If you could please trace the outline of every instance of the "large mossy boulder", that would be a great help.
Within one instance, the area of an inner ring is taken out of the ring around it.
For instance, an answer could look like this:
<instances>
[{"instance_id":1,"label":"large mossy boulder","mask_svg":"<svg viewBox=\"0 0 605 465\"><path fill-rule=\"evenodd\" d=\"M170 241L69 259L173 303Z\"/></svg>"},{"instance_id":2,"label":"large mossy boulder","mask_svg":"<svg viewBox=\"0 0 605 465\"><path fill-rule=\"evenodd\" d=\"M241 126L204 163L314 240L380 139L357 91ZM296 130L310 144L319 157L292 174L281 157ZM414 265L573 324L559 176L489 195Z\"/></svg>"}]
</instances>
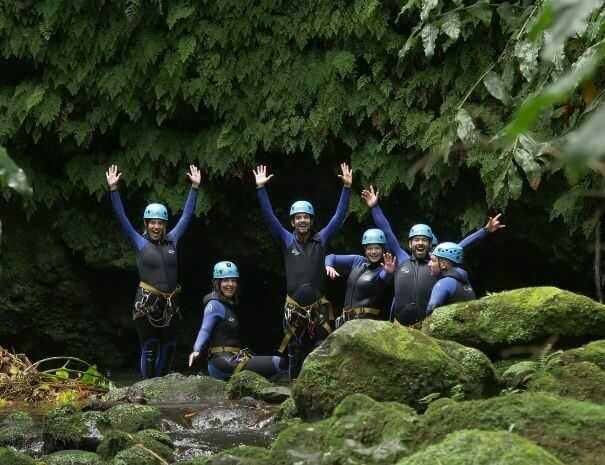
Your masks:
<instances>
[{"instance_id":1,"label":"large mossy boulder","mask_svg":"<svg viewBox=\"0 0 605 465\"><path fill-rule=\"evenodd\" d=\"M456 402L447 402L431 405L427 411L421 418L422 421L418 428L414 449L419 450L442 441L451 432L468 429L475 429L499 431L511 431L537 444L551 453L565 464L602 465L605 446L605 406L560 397L542 393L523 393L506 395L483 400Z\"/></svg>"},{"instance_id":2,"label":"large mossy boulder","mask_svg":"<svg viewBox=\"0 0 605 465\"><path fill-rule=\"evenodd\" d=\"M36 440L39 436L35 429L34 422L30 414L26 412L18 411L10 414L0 421L0 447L10 446L19 449L25 449L31 442Z\"/></svg>"},{"instance_id":3,"label":"large mossy boulder","mask_svg":"<svg viewBox=\"0 0 605 465\"><path fill-rule=\"evenodd\" d=\"M419 331L387 322L368 320L354 320L333 333L315 350L306 359L299 377L293 387L293 395L299 415L307 419L315 419L329 416L337 404L348 395L354 393L363 393L379 401L395 401L421 408L420 400L430 394L448 396L454 393L462 394L467 398L478 398L494 387L495 373L487 357L477 350L448 341L441 341L427 336Z\"/></svg>"},{"instance_id":4,"label":"large mossy boulder","mask_svg":"<svg viewBox=\"0 0 605 465\"><path fill-rule=\"evenodd\" d=\"M104 461L95 453L87 451L75 450L62 450L43 457L43 462L47 465L106 465Z\"/></svg>"},{"instance_id":5,"label":"large mossy boulder","mask_svg":"<svg viewBox=\"0 0 605 465\"><path fill-rule=\"evenodd\" d=\"M226 383L208 376L185 376L178 373L172 373L162 377L146 379L136 383L129 387L126 393L120 392L120 396L131 402L137 402L144 401L148 403L193 403L208 400L225 399Z\"/></svg>"},{"instance_id":6,"label":"large mossy boulder","mask_svg":"<svg viewBox=\"0 0 605 465\"><path fill-rule=\"evenodd\" d=\"M108 433L103 441L97 449L97 454L106 461L112 460L122 451L132 447L138 444L149 450L153 451L164 460L170 462L174 461L174 445L169 436L166 434L156 430L144 430L133 434L120 431L115 431Z\"/></svg>"},{"instance_id":7,"label":"large mossy boulder","mask_svg":"<svg viewBox=\"0 0 605 465\"><path fill-rule=\"evenodd\" d=\"M605 370L605 340L598 340L575 349L567 350L560 355L560 361L565 364L568 364L580 362L588 362L597 365L600 369Z\"/></svg>"},{"instance_id":8,"label":"large mossy boulder","mask_svg":"<svg viewBox=\"0 0 605 465\"><path fill-rule=\"evenodd\" d=\"M160 411L155 407L147 405L129 404L121 404L113 407L105 413L108 420L112 428L125 432L132 433L146 429L157 429L160 427L161 419Z\"/></svg>"},{"instance_id":9,"label":"large mossy boulder","mask_svg":"<svg viewBox=\"0 0 605 465\"><path fill-rule=\"evenodd\" d=\"M50 453L56 451L68 449L92 451L94 452L103 438L103 433L109 426L109 421L104 412L93 411L83 412L78 411L71 406L64 406L53 410L44 418L43 427L44 453Z\"/></svg>"},{"instance_id":10,"label":"large mossy boulder","mask_svg":"<svg viewBox=\"0 0 605 465\"><path fill-rule=\"evenodd\" d=\"M473 301L455 304L439 308L423 324L422 329L426 334L438 338L452 340L465 345L478 348L492 356L499 356L502 350L514 345L517 351L520 346L530 346L544 343L550 336L557 336L561 343L566 342L599 338L605 334L605 306L585 296L552 287L533 287L498 293Z\"/></svg>"},{"instance_id":11,"label":"large mossy boulder","mask_svg":"<svg viewBox=\"0 0 605 465\"><path fill-rule=\"evenodd\" d=\"M249 370L242 370L242 371L232 376L227 384L227 394L230 399L239 399L247 396L259 399L261 398L261 391L274 385L261 375Z\"/></svg>"},{"instance_id":12,"label":"large mossy boulder","mask_svg":"<svg viewBox=\"0 0 605 465\"><path fill-rule=\"evenodd\" d=\"M275 463L270 460L270 450L252 446L240 446L213 455L210 457L200 457L178 463L181 465L266 465Z\"/></svg>"},{"instance_id":13,"label":"large mossy boulder","mask_svg":"<svg viewBox=\"0 0 605 465\"><path fill-rule=\"evenodd\" d=\"M435 465L439 464L458 465L564 465L557 458L532 442L513 433L472 430L464 430L449 434L442 442L429 446L425 449L399 461L396 465Z\"/></svg>"},{"instance_id":14,"label":"large mossy boulder","mask_svg":"<svg viewBox=\"0 0 605 465\"><path fill-rule=\"evenodd\" d=\"M35 461L29 456L9 448L0 447L0 465L37 465Z\"/></svg>"}]
</instances>

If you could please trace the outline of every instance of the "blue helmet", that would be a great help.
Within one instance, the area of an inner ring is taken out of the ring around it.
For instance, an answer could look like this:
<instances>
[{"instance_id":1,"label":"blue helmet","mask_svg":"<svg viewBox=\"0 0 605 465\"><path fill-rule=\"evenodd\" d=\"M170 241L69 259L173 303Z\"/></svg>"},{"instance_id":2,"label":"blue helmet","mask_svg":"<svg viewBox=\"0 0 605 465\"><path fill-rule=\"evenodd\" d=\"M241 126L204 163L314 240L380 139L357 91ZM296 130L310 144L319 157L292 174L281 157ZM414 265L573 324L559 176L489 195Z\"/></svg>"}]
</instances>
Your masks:
<instances>
[{"instance_id":1,"label":"blue helmet","mask_svg":"<svg viewBox=\"0 0 605 465\"><path fill-rule=\"evenodd\" d=\"M145 208L144 213L144 219L147 220L154 219L158 219L168 221L168 212L165 206L161 204L157 203L151 203Z\"/></svg>"},{"instance_id":2,"label":"blue helmet","mask_svg":"<svg viewBox=\"0 0 605 465\"><path fill-rule=\"evenodd\" d=\"M433 233L431 229L428 225L424 224L417 224L412 226L407 237L411 239L412 237L419 236L424 236L428 238L431 241L433 237Z\"/></svg>"},{"instance_id":3,"label":"blue helmet","mask_svg":"<svg viewBox=\"0 0 605 465\"><path fill-rule=\"evenodd\" d=\"M300 200L293 203L290 209L290 217L299 213L304 213L308 214L312 216L314 215L314 209L311 203L307 201Z\"/></svg>"},{"instance_id":4,"label":"blue helmet","mask_svg":"<svg viewBox=\"0 0 605 465\"><path fill-rule=\"evenodd\" d=\"M452 261L452 262L457 264L461 264L463 260L463 250L461 246L455 243L451 242L444 242L436 246L432 253L434 256Z\"/></svg>"},{"instance_id":5,"label":"blue helmet","mask_svg":"<svg viewBox=\"0 0 605 465\"><path fill-rule=\"evenodd\" d=\"M432 245L434 247L438 244L438 240L436 235L433 232L432 237L432 241L431 239Z\"/></svg>"},{"instance_id":6,"label":"blue helmet","mask_svg":"<svg viewBox=\"0 0 605 465\"><path fill-rule=\"evenodd\" d=\"M237 266L233 262L227 261L220 261L214 265L213 272L213 279L235 278L239 278L239 272Z\"/></svg>"},{"instance_id":7,"label":"blue helmet","mask_svg":"<svg viewBox=\"0 0 605 465\"><path fill-rule=\"evenodd\" d=\"M375 244L386 245L386 239L384 234L382 230L374 228L366 230L363 235L361 243L362 245Z\"/></svg>"}]
</instances>

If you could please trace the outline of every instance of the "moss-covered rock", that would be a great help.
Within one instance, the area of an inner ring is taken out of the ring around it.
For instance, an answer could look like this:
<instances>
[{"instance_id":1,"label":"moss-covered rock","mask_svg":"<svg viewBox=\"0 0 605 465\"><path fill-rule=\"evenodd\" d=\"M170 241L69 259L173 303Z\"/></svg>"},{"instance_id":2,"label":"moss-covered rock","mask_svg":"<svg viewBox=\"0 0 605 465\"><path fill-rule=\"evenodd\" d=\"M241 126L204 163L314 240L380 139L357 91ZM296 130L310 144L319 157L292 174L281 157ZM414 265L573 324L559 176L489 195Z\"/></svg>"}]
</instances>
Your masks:
<instances>
[{"instance_id":1,"label":"moss-covered rock","mask_svg":"<svg viewBox=\"0 0 605 465\"><path fill-rule=\"evenodd\" d=\"M24 454L9 448L0 447L0 465L36 465L36 462L30 457Z\"/></svg>"},{"instance_id":2,"label":"moss-covered rock","mask_svg":"<svg viewBox=\"0 0 605 465\"><path fill-rule=\"evenodd\" d=\"M527 385L528 391L534 391L547 392L580 400L584 400L602 404L605 404L605 370L603 370L593 363L589 362L577 362L579 363L559 364L554 364L536 372Z\"/></svg>"},{"instance_id":3,"label":"moss-covered rock","mask_svg":"<svg viewBox=\"0 0 605 465\"><path fill-rule=\"evenodd\" d=\"M244 370L231 377L227 384L227 394L230 399L237 399L248 396L258 399L260 399L261 390L272 386L271 382L261 375L249 370Z\"/></svg>"},{"instance_id":4,"label":"moss-covered rock","mask_svg":"<svg viewBox=\"0 0 605 465\"><path fill-rule=\"evenodd\" d=\"M204 400L221 399L225 398L226 383L208 376L185 376L178 373L172 373L162 377L147 379L143 380L132 385L128 388L127 397L129 401L134 402L142 399L149 403L191 403L200 402Z\"/></svg>"},{"instance_id":5,"label":"moss-covered rock","mask_svg":"<svg viewBox=\"0 0 605 465\"><path fill-rule=\"evenodd\" d=\"M26 412L18 411L10 414L3 419L0 423L0 446L11 446L20 449L25 448L32 441L36 439L38 435L34 429L34 422L31 416Z\"/></svg>"},{"instance_id":6,"label":"moss-covered rock","mask_svg":"<svg viewBox=\"0 0 605 465\"><path fill-rule=\"evenodd\" d=\"M118 452L118 453L110 463L112 465L157 465L161 463L154 452L141 445L138 444Z\"/></svg>"},{"instance_id":7,"label":"moss-covered rock","mask_svg":"<svg viewBox=\"0 0 605 465\"><path fill-rule=\"evenodd\" d=\"M299 377L293 387L293 395L298 411L303 418L312 419L328 416L336 405L350 393L363 393L380 401L396 401L415 406L421 406L419 400L430 394L437 393L446 396L459 389L468 398L477 398L487 389L495 384L495 374L487 357L475 349L464 347L452 342L438 341L416 330L385 322L369 320L354 320L332 334L314 351L306 359Z\"/></svg>"},{"instance_id":8,"label":"moss-covered rock","mask_svg":"<svg viewBox=\"0 0 605 465\"><path fill-rule=\"evenodd\" d=\"M295 402L293 398L289 398L281 404L275 418L278 421L283 421L290 420L298 416Z\"/></svg>"},{"instance_id":9,"label":"moss-covered rock","mask_svg":"<svg viewBox=\"0 0 605 465\"><path fill-rule=\"evenodd\" d=\"M93 452L77 450L62 450L43 457L43 462L48 465L106 465L99 455Z\"/></svg>"},{"instance_id":10,"label":"moss-covered rock","mask_svg":"<svg viewBox=\"0 0 605 465\"><path fill-rule=\"evenodd\" d=\"M333 417L314 423L296 423L281 432L273 444L271 450L271 459L268 463L290 464L301 463L307 464L320 463L324 465L335 465L345 463L352 465L383 465L391 464L409 452L409 444L413 439L418 423L418 417L414 410L404 405L394 402L377 402L362 394L354 394L344 399L335 410Z\"/></svg>"},{"instance_id":11,"label":"moss-covered rock","mask_svg":"<svg viewBox=\"0 0 605 465\"><path fill-rule=\"evenodd\" d=\"M432 406L421 418L414 447L418 450L439 442L451 432L467 429L475 429L501 431L512 431L536 443L567 464L602 465L605 446L605 406L568 399L541 393L524 393L507 395L484 400L457 402L447 402L439 406Z\"/></svg>"},{"instance_id":12,"label":"moss-covered rock","mask_svg":"<svg viewBox=\"0 0 605 465\"><path fill-rule=\"evenodd\" d=\"M166 461L170 462L174 461L174 445L169 436L166 434L156 430L144 430L133 434L120 431L113 431L107 434L103 441L97 449L97 452L104 460L109 461L115 457L118 453L134 446L138 444L152 451Z\"/></svg>"},{"instance_id":13,"label":"moss-covered rock","mask_svg":"<svg viewBox=\"0 0 605 465\"><path fill-rule=\"evenodd\" d=\"M109 426L108 417L102 412L95 411L81 412L77 411L71 406L63 406L52 411L47 415L43 423L43 431L44 449L45 453L49 453L60 450L69 449L74 449L90 451L95 451L99 444L103 438L103 433Z\"/></svg>"},{"instance_id":14,"label":"moss-covered rock","mask_svg":"<svg viewBox=\"0 0 605 465\"><path fill-rule=\"evenodd\" d=\"M161 420L161 415L159 410L153 406L133 404L121 404L113 407L106 412L106 416L110 423L112 428L126 432L134 433L134 432L146 429L155 429L159 428Z\"/></svg>"},{"instance_id":15,"label":"moss-covered rock","mask_svg":"<svg viewBox=\"0 0 605 465\"><path fill-rule=\"evenodd\" d=\"M179 465L266 465L275 463L270 460L270 450L252 446L239 446L208 457L201 457L189 460L183 462L179 462Z\"/></svg>"},{"instance_id":16,"label":"moss-covered rock","mask_svg":"<svg viewBox=\"0 0 605 465\"><path fill-rule=\"evenodd\" d=\"M473 301L441 307L425 320L422 327L423 332L434 337L456 341L467 346L476 347L493 356L507 346L514 346L540 344L553 334L568 340L579 338L598 338L605 334L605 306L587 297L553 287L536 287L519 289L495 294Z\"/></svg>"},{"instance_id":17,"label":"moss-covered rock","mask_svg":"<svg viewBox=\"0 0 605 465\"><path fill-rule=\"evenodd\" d=\"M465 430L449 434L442 442L430 446L425 449L399 461L397 465L434 465L438 464L459 465L563 465L558 459L537 445L513 433L470 430Z\"/></svg>"},{"instance_id":18,"label":"moss-covered rock","mask_svg":"<svg viewBox=\"0 0 605 465\"><path fill-rule=\"evenodd\" d=\"M578 348L565 351L559 358L562 363L567 364L579 362L589 362L597 365L600 369L605 370L605 340L598 340L600 341L595 341Z\"/></svg>"}]
</instances>

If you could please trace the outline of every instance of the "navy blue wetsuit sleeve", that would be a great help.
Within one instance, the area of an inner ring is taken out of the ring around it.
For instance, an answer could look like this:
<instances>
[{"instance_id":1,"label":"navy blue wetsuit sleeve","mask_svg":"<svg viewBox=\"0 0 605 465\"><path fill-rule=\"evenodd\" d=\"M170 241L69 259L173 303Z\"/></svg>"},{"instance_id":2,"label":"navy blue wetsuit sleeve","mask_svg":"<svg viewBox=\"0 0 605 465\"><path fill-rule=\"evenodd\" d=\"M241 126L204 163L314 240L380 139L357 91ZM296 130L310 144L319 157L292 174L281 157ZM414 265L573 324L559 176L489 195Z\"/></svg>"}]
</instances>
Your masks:
<instances>
[{"instance_id":1,"label":"navy blue wetsuit sleeve","mask_svg":"<svg viewBox=\"0 0 605 465\"><path fill-rule=\"evenodd\" d=\"M331 254L325 257L325 266L330 266L348 272L353 268L358 266L364 262L364 257L357 255L339 255Z\"/></svg>"},{"instance_id":2,"label":"navy blue wetsuit sleeve","mask_svg":"<svg viewBox=\"0 0 605 465\"><path fill-rule=\"evenodd\" d=\"M386 237L388 249L397 257L397 265L401 265L403 262L408 261L410 257L400 245L398 240L393 231L388 221L384 215L378 204L371 208L371 213L376 226L384 232Z\"/></svg>"},{"instance_id":3,"label":"navy blue wetsuit sleeve","mask_svg":"<svg viewBox=\"0 0 605 465\"><path fill-rule=\"evenodd\" d=\"M178 241L182 236L189 225L194 215L197 199L198 194L198 190L192 187L189 192L182 214L179 220L173 229L168 233L167 238L172 241Z\"/></svg>"},{"instance_id":4,"label":"navy blue wetsuit sleeve","mask_svg":"<svg viewBox=\"0 0 605 465\"><path fill-rule=\"evenodd\" d=\"M335 213L329 222L319 233L321 243L325 246L330 241L333 236L341 227L346 217L349 205L351 188L343 186L337 208Z\"/></svg>"},{"instance_id":5,"label":"navy blue wetsuit sleeve","mask_svg":"<svg viewBox=\"0 0 605 465\"><path fill-rule=\"evenodd\" d=\"M382 280L388 283L392 282L393 280L394 273L389 273L383 269L376 275L377 279L378 279Z\"/></svg>"},{"instance_id":6,"label":"navy blue wetsuit sleeve","mask_svg":"<svg viewBox=\"0 0 605 465\"><path fill-rule=\"evenodd\" d=\"M468 236L461 240L458 244L463 248L467 247L474 243L484 239L489 233L486 228L481 228Z\"/></svg>"},{"instance_id":7,"label":"navy blue wetsuit sleeve","mask_svg":"<svg viewBox=\"0 0 605 465\"><path fill-rule=\"evenodd\" d=\"M428 305L427 306L427 315L430 315L433 311L436 308L443 305L449 298L455 294L457 287L457 280L451 277L446 277L439 280L433 287Z\"/></svg>"},{"instance_id":8,"label":"navy blue wetsuit sleeve","mask_svg":"<svg viewBox=\"0 0 605 465\"><path fill-rule=\"evenodd\" d=\"M260 204L262 214L269 226L272 235L283 244L284 247L288 247L292 241L293 235L283 227L275 215L267 191L265 187L255 189L257 192L257 197Z\"/></svg>"},{"instance_id":9,"label":"navy blue wetsuit sleeve","mask_svg":"<svg viewBox=\"0 0 605 465\"><path fill-rule=\"evenodd\" d=\"M125 212L121 197L118 190L112 190L110 194L111 201L114 212L120 223L122 229L124 233L132 243L137 250L141 250L148 242L143 236L136 231L128 219Z\"/></svg>"},{"instance_id":10,"label":"navy blue wetsuit sleeve","mask_svg":"<svg viewBox=\"0 0 605 465\"><path fill-rule=\"evenodd\" d=\"M225 318L225 311L222 305L216 304L213 300L205 306L202 324L193 347L193 352L200 352L206 349L213 330L217 323Z\"/></svg>"}]
</instances>

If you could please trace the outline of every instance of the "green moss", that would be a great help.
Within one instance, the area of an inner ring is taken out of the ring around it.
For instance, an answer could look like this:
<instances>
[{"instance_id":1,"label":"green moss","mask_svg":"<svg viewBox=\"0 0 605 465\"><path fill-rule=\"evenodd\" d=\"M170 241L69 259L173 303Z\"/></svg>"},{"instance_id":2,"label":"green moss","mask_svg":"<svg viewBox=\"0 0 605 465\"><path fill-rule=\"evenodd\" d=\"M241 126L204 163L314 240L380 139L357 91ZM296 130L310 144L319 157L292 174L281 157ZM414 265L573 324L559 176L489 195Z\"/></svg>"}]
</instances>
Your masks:
<instances>
[{"instance_id":1,"label":"green moss","mask_svg":"<svg viewBox=\"0 0 605 465\"><path fill-rule=\"evenodd\" d=\"M155 454L143 446L139 445L135 445L133 446L121 451L115 456L112 462L112 465L157 465L160 463Z\"/></svg>"},{"instance_id":2,"label":"green moss","mask_svg":"<svg viewBox=\"0 0 605 465\"><path fill-rule=\"evenodd\" d=\"M495 352L503 347L513 345L523 345L540 343L553 334L563 337L597 337L605 333L605 306L587 297L553 287L536 287L519 289L495 294L473 301L442 307L423 323L423 331L431 336L451 340L487 351Z\"/></svg>"},{"instance_id":3,"label":"green moss","mask_svg":"<svg viewBox=\"0 0 605 465\"><path fill-rule=\"evenodd\" d=\"M30 457L26 455L9 448L4 448L0 447L0 465L36 465L36 462Z\"/></svg>"},{"instance_id":4,"label":"green moss","mask_svg":"<svg viewBox=\"0 0 605 465\"><path fill-rule=\"evenodd\" d=\"M434 465L443 463L449 465L550 465L564 465L558 459L537 445L515 434L506 432L495 432L472 430L464 430L449 434L441 443L429 446L425 449L399 461L397 465Z\"/></svg>"},{"instance_id":5,"label":"green moss","mask_svg":"<svg viewBox=\"0 0 605 465\"><path fill-rule=\"evenodd\" d=\"M242 397L249 396L259 399L261 398L261 391L265 388L271 387L273 384L261 375L249 370L244 370L232 376L227 384L227 394L230 399L238 399Z\"/></svg>"},{"instance_id":6,"label":"green moss","mask_svg":"<svg viewBox=\"0 0 605 465\"><path fill-rule=\"evenodd\" d=\"M594 465L602 464L602 450L605 450L605 407L591 403L578 401L541 393L524 393L503 396L482 400L447 403L438 408L430 408L421 419L414 448L421 449L440 441L448 434L455 431L467 429L478 429L502 431L512 431L536 443L550 452L563 462L571 464Z\"/></svg>"},{"instance_id":7,"label":"green moss","mask_svg":"<svg viewBox=\"0 0 605 465\"><path fill-rule=\"evenodd\" d=\"M590 362L605 370L605 340L598 340L600 341L595 341L579 348L566 351L561 355L560 359L563 363L586 362Z\"/></svg>"},{"instance_id":8,"label":"green moss","mask_svg":"<svg viewBox=\"0 0 605 465\"><path fill-rule=\"evenodd\" d=\"M128 398L142 398L151 403L184 403L197 402L213 398L220 399L225 398L226 383L207 376L185 376L178 373L172 373L163 377L147 379L136 383L129 387L128 392Z\"/></svg>"},{"instance_id":9,"label":"green moss","mask_svg":"<svg viewBox=\"0 0 605 465\"><path fill-rule=\"evenodd\" d=\"M281 404L276 415L276 421L285 421L290 420L297 417L297 413L296 406L295 402L293 398L289 398Z\"/></svg>"},{"instance_id":10,"label":"green moss","mask_svg":"<svg viewBox=\"0 0 605 465\"><path fill-rule=\"evenodd\" d=\"M119 430L133 433L140 430L147 429L155 429L159 428L161 418L160 411L155 407L146 405L130 404L122 404L113 407L106 412L107 416L112 427Z\"/></svg>"},{"instance_id":11,"label":"green moss","mask_svg":"<svg viewBox=\"0 0 605 465\"><path fill-rule=\"evenodd\" d=\"M589 401L602 404L605 404L605 370L603 370L593 363L589 362L580 362L561 365L553 365L538 373L528 382L528 390L533 391L542 391L576 399Z\"/></svg>"},{"instance_id":12,"label":"green moss","mask_svg":"<svg viewBox=\"0 0 605 465\"><path fill-rule=\"evenodd\" d=\"M359 320L351 322L332 334L306 359L299 377L293 387L293 395L298 411L303 418L311 419L327 417L336 405L348 395L354 393L362 393L381 401L396 401L414 406L421 407L419 400L432 393L448 395L455 386L461 385L466 395L471 398L477 397L485 391L487 386L495 383L493 370L488 359L474 349L469 349L452 342L444 342L428 337L421 332L384 322L368 320Z\"/></svg>"},{"instance_id":13,"label":"green moss","mask_svg":"<svg viewBox=\"0 0 605 465\"><path fill-rule=\"evenodd\" d=\"M26 412L17 411L10 414L0 422L0 446L12 446L18 448L24 448L27 442L35 437L33 430L34 424L32 417Z\"/></svg>"},{"instance_id":14,"label":"green moss","mask_svg":"<svg viewBox=\"0 0 605 465\"><path fill-rule=\"evenodd\" d=\"M132 446L136 443L133 435L132 434L119 431L111 431L106 435L98 447L96 453L105 460L110 460L120 451Z\"/></svg>"},{"instance_id":15,"label":"green moss","mask_svg":"<svg viewBox=\"0 0 605 465\"><path fill-rule=\"evenodd\" d=\"M69 449L95 450L101 439L99 436L101 431L108 427L109 423L106 415L102 412L93 411L85 412L78 412L71 406L63 406L52 411L47 415L43 423L43 438L45 442L45 451L52 452L58 450Z\"/></svg>"},{"instance_id":16,"label":"green moss","mask_svg":"<svg viewBox=\"0 0 605 465\"><path fill-rule=\"evenodd\" d=\"M224 451L207 458L199 458L183 462L179 462L179 465L262 465L273 464L274 462L270 461L270 451L264 448L249 446L240 446Z\"/></svg>"},{"instance_id":17,"label":"green moss","mask_svg":"<svg viewBox=\"0 0 605 465\"><path fill-rule=\"evenodd\" d=\"M76 450L62 450L64 451L59 451L44 457L43 460L47 465L104 465L104 463L100 456L95 453L86 451Z\"/></svg>"}]
</instances>

